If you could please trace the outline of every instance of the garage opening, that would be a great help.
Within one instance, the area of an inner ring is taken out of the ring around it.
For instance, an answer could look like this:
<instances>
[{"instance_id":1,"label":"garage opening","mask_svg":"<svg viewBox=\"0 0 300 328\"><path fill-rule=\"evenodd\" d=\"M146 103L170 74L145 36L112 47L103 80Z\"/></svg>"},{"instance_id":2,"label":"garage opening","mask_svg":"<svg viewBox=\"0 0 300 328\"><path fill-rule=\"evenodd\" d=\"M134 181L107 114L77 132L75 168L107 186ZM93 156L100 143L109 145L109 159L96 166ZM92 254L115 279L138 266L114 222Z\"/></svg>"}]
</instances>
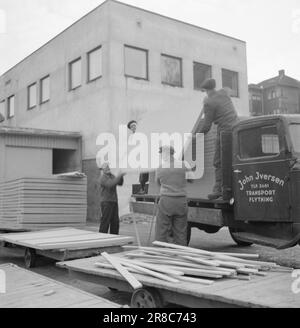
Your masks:
<instances>
[{"instance_id":1,"label":"garage opening","mask_svg":"<svg viewBox=\"0 0 300 328\"><path fill-rule=\"evenodd\" d=\"M71 172L78 170L78 154L76 150L55 149L53 149L53 174L59 174Z\"/></svg>"}]
</instances>

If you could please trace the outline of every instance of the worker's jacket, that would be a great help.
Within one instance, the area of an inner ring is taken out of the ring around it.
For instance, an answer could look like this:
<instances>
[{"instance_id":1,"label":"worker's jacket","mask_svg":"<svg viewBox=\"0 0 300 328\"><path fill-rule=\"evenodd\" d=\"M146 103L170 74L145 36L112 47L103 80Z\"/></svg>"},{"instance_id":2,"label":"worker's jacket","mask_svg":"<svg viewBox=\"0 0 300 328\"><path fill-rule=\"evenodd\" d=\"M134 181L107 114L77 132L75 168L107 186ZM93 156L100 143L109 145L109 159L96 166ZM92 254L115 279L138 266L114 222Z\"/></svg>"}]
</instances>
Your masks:
<instances>
[{"instance_id":1,"label":"worker's jacket","mask_svg":"<svg viewBox=\"0 0 300 328\"><path fill-rule=\"evenodd\" d=\"M100 179L100 198L102 203L105 202L113 202L117 203L118 201L117 190L117 186L122 186L124 183L124 178L120 176L116 177L112 174L106 174L104 172Z\"/></svg>"},{"instance_id":2,"label":"worker's jacket","mask_svg":"<svg viewBox=\"0 0 300 328\"><path fill-rule=\"evenodd\" d=\"M213 123L215 123L218 127L218 132L230 129L238 122L238 116L231 99L226 90L222 89L223 90L216 91L211 95L204 100L204 109L205 117L204 122L199 133L205 133L205 134L209 132Z\"/></svg>"}]
</instances>

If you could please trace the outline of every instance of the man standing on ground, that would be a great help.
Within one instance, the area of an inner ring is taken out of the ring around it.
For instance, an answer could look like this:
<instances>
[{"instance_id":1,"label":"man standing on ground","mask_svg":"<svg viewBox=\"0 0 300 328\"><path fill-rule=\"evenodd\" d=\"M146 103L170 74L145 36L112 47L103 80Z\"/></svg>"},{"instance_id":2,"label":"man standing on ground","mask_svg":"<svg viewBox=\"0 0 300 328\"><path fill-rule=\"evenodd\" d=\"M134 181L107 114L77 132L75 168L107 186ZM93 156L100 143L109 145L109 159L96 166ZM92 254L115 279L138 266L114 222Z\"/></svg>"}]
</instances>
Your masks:
<instances>
[{"instance_id":1,"label":"man standing on ground","mask_svg":"<svg viewBox=\"0 0 300 328\"><path fill-rule=\"evenodd\" d=\"M207 97L205 98L203 112L205 116L203 125L201 129L198 133L202 133L207 134L210 130L214 122L217 126L217 136L214 161L215 173L215 185L213 189L213 193L207 196L211 200L217 199L222 197L222 179L221 156L221 134L226 131L232 131L233 126L238 122L238 116L228 92L224 89L216 91L216 81L213 79L207 79L201 86L202 91L207 93Z\"/></svg>"},{"instance_id":2,"label":"man standing on ground","mask_svg":"<svg viewBox=\"0 0 300 328\"><path fill-rule=\"evenodd\" d=\"M187 175L191 169L188 163L177 161L174 157L175 152L173 147L166 146L159 149L162 157L163 163L156 173L156 180L160 186L160 199L158 209L156 228L156 240L163 242L170 242L168 237L173 236L173 243L184 246L187 246L187 227L188 223L187 221L188 209L186 188L189 177Z\"/></svg>"},{"instance_id":3,"label":"man standing on ground","mask_svg":"<svg viewBox=\"0 0 300 328\"><path fill-rule=\"evenodd\" d=\"M108 163L104 163L100 169L102 172L100 179L100 186L101 212L102 214L99 233L108 233L110 230L110 234L119 235L119 212L118 205L117 186L122 186L124 182L124 173L121 173L115 176L111 173L110 168Z\"/></svg>"}]
</instances>

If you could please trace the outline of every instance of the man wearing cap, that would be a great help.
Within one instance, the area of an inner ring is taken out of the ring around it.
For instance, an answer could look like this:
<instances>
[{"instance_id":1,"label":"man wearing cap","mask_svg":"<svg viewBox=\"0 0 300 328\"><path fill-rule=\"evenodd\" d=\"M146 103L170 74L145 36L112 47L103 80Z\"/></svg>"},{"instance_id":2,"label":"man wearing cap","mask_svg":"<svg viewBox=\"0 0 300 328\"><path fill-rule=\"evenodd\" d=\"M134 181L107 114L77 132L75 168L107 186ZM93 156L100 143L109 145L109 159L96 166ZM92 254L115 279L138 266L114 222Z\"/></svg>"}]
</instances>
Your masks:
<instances>
[{"instance_id":1,"label":"man wearing cap","mask_svg":"<svg viewBox=\"0 0 300 328\"><path fill-rule=\"evenodd\" d=\"M148 181L149 183L149 173L141 173L139 177L139 181L141 186L141 191L140 189L139 194L145 194L146 192L146 185ZM127 126L128 128L132 133L133 136L136 133L137 129L137 121L133 120L129 122Z\"/></svg>"},{"instance_id":2,"label":"man wearing cap","mask_svg":"<svg viewBox=\"0 0 300 328\"><path fill-rule=\"evenodd\" d=\"M119 212L118 205L117 186L122 186L124 182L124 177L125 173L119 173L116 177L112 174L108 163L104 163L99 170L103 172L102 173L100 179L100 188L101 210L102 214L99 233L108 233L110 230L110 234L119 235Z\"/></svg>"},{"instance_id":3,"label":"man wearing cap","mask_svg":"<svg viewBox=\"0 0 300 328\"><path fill-rule=\"evenodd\" d=\"M170 236L173 238L172 242L179 245L186 246L187 244L187 218L188 210L186 186L187 186L187 181L192 182L191 180L192 176L188 177L188 171L191 175L191 169L188 163L177 161L174 157L175 149L169 146L160 147L160 152L163 164L156 170L156 180L160 187L160 200L158 206L156 229L156 240L163 242L170 242Z\"/></svg>"},{"instance_id":4,"label":"man wearing cap","mask_svg":"<svg viewBox=\"0 0 300 328\"><path fill-rule=\"evenodd\" d=\"M135 134L137 129L137 121L133 120L129 122L127 126L128 129L132 131L133 134Z\"/></svg>"},{"instance_id":5,"label":"man wearing cap","mask_svg":"<svg viewBox=\"0 0 300 328\"><path fill-rule=\"evenodd\" d=\"M203 124L200 131L196 132L207 134L210 130L213 123L217 125L217 136L214 161L215 173L215 184L212 194L208 195L208 198L212 200L217 199L222 197L222 179L221 156L221 148L220 141L222 132L228 131L232 131L233 126L238 122L238 116L228 91L223 89L216 91L216 81L213 79L208 79L202 84L201 89L202 91L207 93L207 97L205 98L203 112L205 116Z\"/></svg>"}]
</instances>

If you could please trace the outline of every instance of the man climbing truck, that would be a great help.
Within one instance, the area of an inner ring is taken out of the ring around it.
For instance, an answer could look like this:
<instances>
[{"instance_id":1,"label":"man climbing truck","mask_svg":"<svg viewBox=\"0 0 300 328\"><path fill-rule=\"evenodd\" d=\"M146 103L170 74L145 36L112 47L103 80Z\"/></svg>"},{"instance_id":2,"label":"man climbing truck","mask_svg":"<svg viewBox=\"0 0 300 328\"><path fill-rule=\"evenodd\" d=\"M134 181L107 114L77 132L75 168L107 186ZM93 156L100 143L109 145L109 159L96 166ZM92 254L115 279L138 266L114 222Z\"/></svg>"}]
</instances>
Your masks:
<instances>
[{"instance_id":1,"label":"man climbing truck","mask_svg":"<svg viewBox=\"0 0 300 328\"><path fill-rule=\"evenodd\" d=\"M196 227L209 233L215 233L224 227L228 227L233 238L237 244L242 245L260 244L280 249L295 247L300 241L300 116L277 115L275 116L265 116L242 120L234 126L232 132L226 132L222 134L220 142L221 148L222 178L223 200L210 200L206 198L207 192L214 180L214 176L209 174L210 170L206 168L203 178L193 183L188 189L189 221L189 228ZM150 178L149 195L145 195L142 202L133 203L133 208L140 213L145 208L151 214L149 203L154 201L158 194L154 189L154 179Z\"/></svg>"}]
</instances>

